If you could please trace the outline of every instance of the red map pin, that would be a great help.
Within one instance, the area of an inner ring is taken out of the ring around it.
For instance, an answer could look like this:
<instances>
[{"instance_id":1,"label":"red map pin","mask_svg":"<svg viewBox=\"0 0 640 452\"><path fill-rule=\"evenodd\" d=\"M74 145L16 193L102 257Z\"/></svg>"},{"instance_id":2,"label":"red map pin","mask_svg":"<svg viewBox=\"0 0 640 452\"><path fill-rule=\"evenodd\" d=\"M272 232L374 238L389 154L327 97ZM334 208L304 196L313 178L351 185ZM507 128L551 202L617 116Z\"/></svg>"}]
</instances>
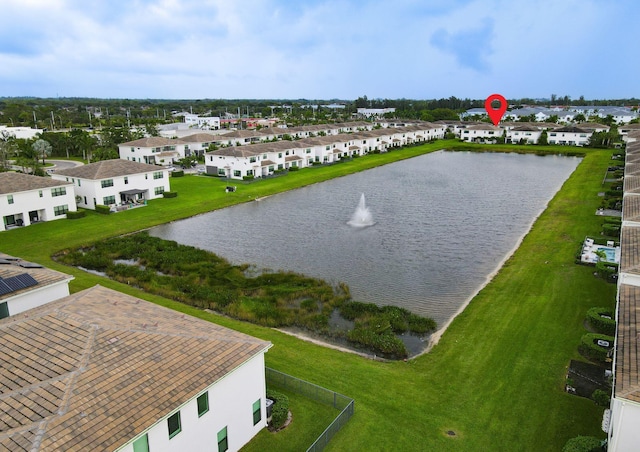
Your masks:
<instances>
[{"instance_id":1,"label":"red map pin","mask_svg":"<svg viewBox=\"0 0 640 452\"><path fill-rule=\"evenodd\" d=\"M495 126L497 126L502 118L508 107L508 104L504 96L497 94L491 94L485 101L485 108L490 118ZM494 108L492 104L495 101L499 101L501 105L497 108Z\"/></svg>"}]
</instances>

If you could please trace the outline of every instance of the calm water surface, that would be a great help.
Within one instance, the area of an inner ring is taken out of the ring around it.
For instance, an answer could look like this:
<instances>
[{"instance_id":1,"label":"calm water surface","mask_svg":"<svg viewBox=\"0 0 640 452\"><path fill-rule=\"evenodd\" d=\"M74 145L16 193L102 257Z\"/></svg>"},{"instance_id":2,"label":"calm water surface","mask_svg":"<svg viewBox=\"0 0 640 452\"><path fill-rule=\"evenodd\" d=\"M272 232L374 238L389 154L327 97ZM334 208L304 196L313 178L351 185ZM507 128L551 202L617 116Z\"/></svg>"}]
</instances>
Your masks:
<instances>
[{"instance_id":1,"label":"calm water surface","mask_svg":"<svg viewBox=\"0 0 640 452\"><path fill-rule=\"evenodd\" d=\"M416 313L433 317L441 325L452 317L513 249L538 215L580 162L580 158L492 153L445 152L440 151L240 205L157 227L151 230L152 235L209 250L227 258L234 263L252 263L261 268L291 270L331 281L348 283L354 300L402 306ZM363 193L375 225L358 229L348 225ZM242 194L242 185L238 185L238 194Z\"/></svg>"}]
</instances>

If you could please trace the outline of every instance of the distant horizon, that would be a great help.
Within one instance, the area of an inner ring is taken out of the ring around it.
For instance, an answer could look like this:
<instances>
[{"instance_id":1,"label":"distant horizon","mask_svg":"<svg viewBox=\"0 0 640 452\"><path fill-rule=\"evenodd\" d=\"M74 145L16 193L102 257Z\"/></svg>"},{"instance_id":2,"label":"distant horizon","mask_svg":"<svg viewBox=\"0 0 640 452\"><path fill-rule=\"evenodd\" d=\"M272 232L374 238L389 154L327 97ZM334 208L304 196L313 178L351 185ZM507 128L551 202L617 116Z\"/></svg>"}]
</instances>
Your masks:
<instances>
[{"instance_id":1,"label":"distant horizon","mask_svg":"<svg viewBox=\"0 0 640 452\"><path fill-rule=\"evenodd\" d=\"M366 95L373 99L440 99L454 96L461 99L481 99L498 92L508 99L549 98L552 94L589 99L640 98L640 86L636 80L640 62L636 48L636 20L640 15L640 3L632 0L541 0L533 2L494 0L399 0L392 3L375 0L309 0L302 2L287 0L247 0L241 3L222 0L148 0L99 2L78 0L3 0L3 26L0 32L0 95L5 97L198 100L203 99L353 99Z\"/></svg>"}]
</instances>

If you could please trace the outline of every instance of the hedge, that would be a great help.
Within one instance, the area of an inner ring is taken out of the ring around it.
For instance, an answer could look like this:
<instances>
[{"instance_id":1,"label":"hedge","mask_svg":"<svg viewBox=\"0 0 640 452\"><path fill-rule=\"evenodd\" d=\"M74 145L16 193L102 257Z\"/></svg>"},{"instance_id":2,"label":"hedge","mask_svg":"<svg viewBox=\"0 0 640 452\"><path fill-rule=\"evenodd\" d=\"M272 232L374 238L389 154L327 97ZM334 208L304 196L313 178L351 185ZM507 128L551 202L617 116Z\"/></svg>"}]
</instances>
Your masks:
<instances>
[{"instance_id":1,"label":"hedge","mask_svg":"<svg viewBox=\"0 0 640 452\"><path fill-rule=\"evenodd\" d=\"M286 421L288 417L289 407L289 400L287 396L279 392L272 390L268 389L266 392L266 397L274 401L272 408L271 424L269 425L274 429L278 429L283 426Z\"/></svg>"},{"instance_id":2,"label":"hedge","mask_svg":"<svg viewBox=\"0 0 640 452\"><path fill-rule=\"evenodd\" d=\"M183 177L184 175L184 171L182 170L174 170L174 171L170 173L172 178L175 177Z\"/></svg>"},{"instance_id":3,"label":"hedge","mask_svg":"<svg viewBox=\"0 0 640 452\"><path fill-rule=\"evenodd\" d=\"M173 198L177 197L178 193L174 191L167 191L163 192L163 197L166 198Z\"/></svg>"},{"instance_id":4,"label":"hedge","mask_svg":"<svg viewBox=\"0 0 640 452\"><path fill-rule=\"evenodd\" d=\"M98 213L107 215L111 213L110 207L106 205L96 205L95 207L95 211Z\"/></svg>"},{"instance_id":5,"label":"hedge","mask_svg":"<svg viewBox=\"0 0 640 452\"><path fill-rule=\"evenodd\" d=\"M614 313L612 309L600 307L594 307L589 309L586 316L586 320L591 327L599 333L611 336L615 334L616 323L614 319ZM610 318L603 317L604 314L610 317Z\"/></svg>"},{"instance_id":6,"label":"hedge","mask_svg":"<svg viewBox=\"0 0 640 452\"><path fill-rule=\"evenodd\" d=\"M565 445L562 450L562 452L599 452L604 450L601 445L602 442L603 441L595 437L587 436L580 436L569 439Z\"/></svg>"},{"instance_id":7,"label":"hedge","mask_svg":"<svg viewBox=\"0 0 640 452\"><path fill-rule=\"evenodd\" d=\"M82 218L86 216L86 211L82 210L77 210L79 211L68 211L66 214L66 218L69 219L77 219Z\"/></svg>"},{"instance_id":8,"label":"hedge","mask_svg":"<svg viewBox=\"0 0 640 452\"><path fill-rule=\"evenodd\" d=\"M608 355L609 349L594 343L598 340L604 340L613 345L614 341L614 337L602 334L592 333L588 333L582 336L579 350L582 355L592 360L604 363L609 360Z\"/></svg>"}]
</instances>

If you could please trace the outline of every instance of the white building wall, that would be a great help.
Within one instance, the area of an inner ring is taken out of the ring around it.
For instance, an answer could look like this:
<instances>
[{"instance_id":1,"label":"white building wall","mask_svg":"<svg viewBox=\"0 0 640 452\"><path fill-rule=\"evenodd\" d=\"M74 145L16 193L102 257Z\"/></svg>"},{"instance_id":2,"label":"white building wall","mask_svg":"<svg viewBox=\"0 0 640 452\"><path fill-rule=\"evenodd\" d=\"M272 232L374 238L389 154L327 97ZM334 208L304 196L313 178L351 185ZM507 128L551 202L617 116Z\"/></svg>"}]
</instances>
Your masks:
<instances>
[{"instance_id":1,"label":"white building wall","mask_svg":"<svg viewBox=\"0 0 640 452\"><path fill-rule=\"evenodd\" d=\"M640 442L640 430L638 427L640 424L640 405L629 401L623 401L613 398L611 406L611 415L610 424L612 428L609 433L608 452L625 452L636 451Z\"/></svg>"},{"instance_id":2,"label":"white building wall","mask_svg":"<svg viewBox=\"0 0 640 452\"><path fill-rule=\"evenodd\" d=\"M199 418L196 397L180 407L181 431L169 440L167 418L176 411L158 422L147 431L149 448L149 452L213 451L217 451L217 433L227 426L229 452L237 451L248 442L262 429L266 426L266 412L265 405L266 389L264 355L262 352L208 388L209 396L209 411ZM261 420L254 427L252 404L259 399L261 403ZM132 438L131 442L118 451L133 452L133 441L138 438Z\"/></svg>"},{"instance_id":3,"label":"white building wall","mask_svg":"<svg viewBox=\"0 0 640 452\"><path fill-rule=\"evenodd\" d=\"M71 184L66 186L62 186L66 189L66 194L53 197L51 187L4 195L0 195L0 221L6 216L14 215L16 219L22 220L24 227L31 224L29 212L38 211L38 221L49 221L66 218L66 215L55 215L53 207L67 205L69 211L77 211L74 188ZM5 230L5 221L0 222L1 230ZM13 196L13 203L9 204L9 195Z\"/></svg>"},{"instance_id":4,"label":"white building wall","mask_svg":"<svg viewBox=\"0 0 640 452\"><path fill-rule=\"evenodd\" d=\"M25 311L45 304L70 295L68 284L71 279L39 288L36 286L27 292L13 298L9 298L4 300L7 304L9 315L12 316Z\"/></svg>"}]
</instances>

